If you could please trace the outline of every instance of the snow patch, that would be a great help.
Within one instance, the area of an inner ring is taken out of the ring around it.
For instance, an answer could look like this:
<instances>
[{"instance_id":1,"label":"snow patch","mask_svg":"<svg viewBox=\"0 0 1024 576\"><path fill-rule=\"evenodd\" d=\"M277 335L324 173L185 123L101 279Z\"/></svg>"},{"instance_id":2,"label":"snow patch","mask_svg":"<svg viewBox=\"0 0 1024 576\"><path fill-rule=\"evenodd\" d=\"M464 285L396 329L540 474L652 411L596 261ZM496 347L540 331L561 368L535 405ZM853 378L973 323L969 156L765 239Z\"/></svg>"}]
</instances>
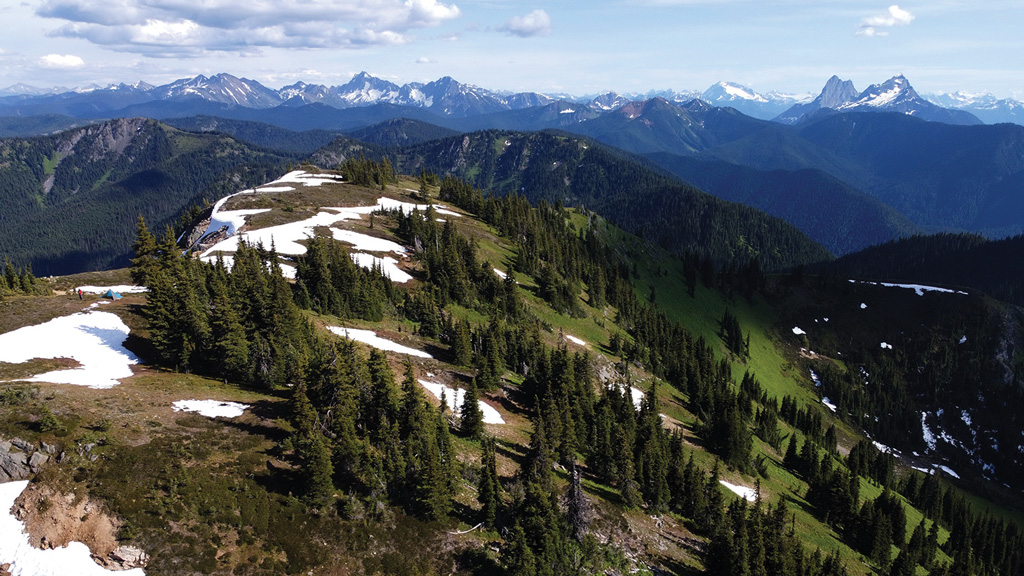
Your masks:
<instances>
[{"instance_id":1,"label":"snow patch","mask_svg":"<svg viewBox=\"0 0 1024 576\"><path fill-rule=\"evenodd\" d=\"M129 329L117 315L107 312L89 311L56 318L42 324L25 327L0 335L0 362L21 363L34 358L72 358L82 365L77 368L53 371L33 376L25 381L80 385L102 389L116 386L121 379L133 376L130 366L139 362L135 355L122 346L129 333Z\"/></svg>"},{"instance_id":2,"label":"snow patch","mask_svg":"<svg viewBox=\"0 0 1024 576\"><path fill-rule=\"evenodd\" d=\"M880 346L881 346L882 349L889 349L889 350L893 349L892 345L889 344L885 342L881 342Z\"/></svg>"},{"instance_id":3,"label":"snow patch","mask_svg":"<svg viewBox=\"0 0 1024 576\"><path fill-rule=\"evenodd\" d=\"M728 489L747 501L752 502L756 501L757 497L757 494L755 489L729 483L723 480L718 481Z\"/></svg>"},{"instance_id":4,"label":"snow patch","mask_svg":"<svg viewBox=\"0 0 1024 576\"><path fill-rule=\"evenodd\" d=\"M395 352L423 358L432 358L431 355L423 351L410 348L380 337L373 331L342 327L328 326L329 330L339 336L355 340L382 350Z\"/></svg>"},{"instance_id":5,"label":"snow patch","mask_svg":"<svg viewBox=\"0 0 1024 576\"><path fill-rule=\"evenodd\" d=\"M207 417L213 418L218 417L233 418L241 416L249 406L244 404L233 402L225 402L214 400L181 400L173 403L173 410L176 411L194 412Z\"/></svg>"},{"instance_id":6,"label":"snow patch","mask_svg":"<svg viewBox=\"0 0 1024 576\"><path fill-rule=\"evenodd\" d=\"M37 549L31 545L23 522L19 520L10 512L16 500L28 485L28 480L0 484L0 563L10 563L9 572L14 575L25 576L61 576L71 574L85 576L99 575L144 576L144 571L140 568L118 572L106 570L92 560L90 550L84 543L73 541L65 547L46 550Z\"/></svg>"},{"instance_id":7,"label":"snow patch","mask_svg":"<svg viewBox=\"0 0 1024 576\"><path fill-rule=\"evenodd\" d=\"M564 334L565 338L578 345L582 346L586 346L586 342L583 340L574 336L568 334Z\"/></svg>"},{"instance_id":8,"label":"snow patch","mask_svg":"<svg viewBox=\"0 0 1024 576\"><path fill-rule=\"evenodd\" d=\"M444 393L448 407L454 412L460 414L465 400L465 390L451 388L439 383L427 381L421 379L417 381L439 400ZM506 424L498 411L493 407L482 401L478 401L484 424Z\"/></svg>"},{"instance_id":9,"label":"snow patch","mask_svg":"<svg viewBox=\"0 0 1024 576\"><path fill-rule=\"evenodd\" d=\"M867 307L866 303L861 303L860 305L860 309L866 309Z\"/></svg>"},{"instance_id":10,"label":"snow patch","mask_svg":"<svg viewBox=\"0 0 1024 576\"><path fill-rule=\"evenodd\" d=\"M936 447L936 440L934 435L931 431L926 422L927 412L922 412L921 416L922 436L928 447L929 451L935 452Z\"/></svg>"},{"instance_id":11,"label":"snow patch","mask_svg":"<svg viewBox=\"0 0 1024 576\"><path fill-rule=\"evenodd\" d=\"M822 400L822 404L824 405L834 413L837 411L837 406L831 402L829 397L823 397Z\"/></svg>"},{"instance_id":12,"label":"snow patch","mask_svg":"<svg viewBox=\"0 0 1024 576\"><path fill-rule=\"evenodd\" d=\"M398 267L398 261L391 257L386 257L382 258L368 254L362 253L351 253L350 255L354 262L359 266L366 269L372 269L375 264L380 269L383 276L390 278L393 282L402 283L410 281L413 277L402 269Z\"/></svg>"},{"instance_id":13,"label":"snow patch","mask_svg":"<svg viewBox=\"0 0 1024 576\"><path fill-rule=\"evenodd\" d=\"M956 293L955 294L967 295L966 292L932 286L916 284L909 284L893 283L879 282L859 281L858 283L873 285L878 285L886 287L892 287L909 289L913 289L918 296L923 296L925 292Z\"/></svg>"},{"instance_id":14,"label":"snow patch","mask_svg":"<svg viewBox=\"0 0 1024 576\"><path fill-rule=\"evenodd\" d=\"M872 439L872 443L876 449L883 453L895 453L895 451L891 448L886 445Z\"/></svg>"},{"instance_id":15,"label":"snow patch","mask_svg":"<svg viewBox=\"0 0 1024 576\"><path fill-rule=\"evenodd\" d=\"M792 332L796 335L805 335L806 333L805 331L798 327L793 327Z\"/></svg>"},{"instance_id":16,"label":"snow patch","mask_svg":"<svg viewBox=\"0 0 1024 576\"><path fill-rule=\"evenodd\" d=\"M356 250L360 250L374 252L392 252L398 254L405 254L405 248L395 242L363 234L348 230L343 230L331 228L332 235L335 240L347 243L353 245Z\"/></svg>"},{"instance_id":17,"label":"snow patch","mask_svg":"<svg viewBox=\"0 0 1024 576\"><path fill-rule=\"evenodd\" d=\"M810 370L810 374L812 381L815 385L817 387L821 387L822 383L819 377L814 371L815 370Z\"/></svg>"},{"instance_id":18,"label":"snow patch","mask_svg":"<svg viewBox=\"0 0 1024 576\"><path fill-rule=\"evenodd\" d=\"M496 268L493 268L494 273L500 278L504 281L507 277L507 274Z\"/></svg>"}]
</instances>

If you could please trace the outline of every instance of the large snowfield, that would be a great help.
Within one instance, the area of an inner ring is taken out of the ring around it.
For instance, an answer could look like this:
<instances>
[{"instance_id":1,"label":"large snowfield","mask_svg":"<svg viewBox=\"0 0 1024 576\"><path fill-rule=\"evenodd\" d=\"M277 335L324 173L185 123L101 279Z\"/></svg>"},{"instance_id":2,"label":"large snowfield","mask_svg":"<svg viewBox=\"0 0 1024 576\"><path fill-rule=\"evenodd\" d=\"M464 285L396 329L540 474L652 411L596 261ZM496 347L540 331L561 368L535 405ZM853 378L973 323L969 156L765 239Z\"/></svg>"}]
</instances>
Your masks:
<instances>
[{"instance_id":1,"label":"large snowfield","mask_svg":"<svg viewBox=\"0 0 1024 576\"><path fill-rule=\"evenodd\" d=\"M144 576L144 571L140 568L123 571L112 571L104 569L92 560L89 548L81 542L71 542L67 547L43 550L31 546L24 523L10 513L15 501L28 485L28 480L0 484L0 564L10 563L9 571L14 576L113 576Z\"/></svg>"},{"instance_id":2,"label":"large snowfield","mask_svg":"<svg viewBox=\"0 0 1024 576\"><path fill-rule=\"evenodd\" d=\"M378 209L399 210L407 214L415 210L425 212L429 206L380 197L375 205L348 207L325 207L314 216L304 220L255 230L242 230L248 216L268 211L268 209L253 209L226 211L221 209L230 198L243 194L256 194L288 191L295 188L283 184L314 186L341 181L339 176L308 174L302 171L294 171L264 186L240 192L221 199L215 205L204 237L226 226L227 237L202 253L201 259L210 262L215 261L215 254L236 252L241 240L251 245L262 244L265 248L273 245L278 253L285 256L301 256L307 252L302 242L312 238L317 227L328 227L336 240L352 245L353 249L365 252L384 252L405 255L405 248L392 241L352 231L331 227L337 223L349 220L359 220ZM370 270L375 262L393 282L404 283L413 278L398 267L398 261L393 258L353 252L352 256L357 265ZM434 206L435 212L457 217L461 215L442 206ZM229 256L225 255L225 264L229 262Z\"/></svg>"},{"instance_id":3,"label":"large snowfield","mask_svg":"<svg viewBox=\"0 0 1024 576\"><path fill-rule=\"evenodd\" d=\"M131 366L139 362L138 358L122 346L129 333L129 329L117 315L107 312L89 311L56 318L42 324L25 327L0 335L0 361L12 363L22 363L35 358L72 358L82 365L77 368L52 371L30 377L27 381L79 385L94 388L109 388L117 385L120 379L132 376Z\"/></svg>"}]
</instances>

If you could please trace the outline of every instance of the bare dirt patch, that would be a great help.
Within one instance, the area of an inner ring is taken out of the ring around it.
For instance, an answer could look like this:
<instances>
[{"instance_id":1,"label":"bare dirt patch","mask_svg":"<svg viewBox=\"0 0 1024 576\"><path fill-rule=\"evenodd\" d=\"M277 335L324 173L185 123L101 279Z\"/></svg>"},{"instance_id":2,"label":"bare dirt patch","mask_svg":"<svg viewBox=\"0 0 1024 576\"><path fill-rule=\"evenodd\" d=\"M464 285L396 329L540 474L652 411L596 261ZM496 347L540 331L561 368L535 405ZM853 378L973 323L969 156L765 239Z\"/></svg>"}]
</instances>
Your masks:
<instances>
[{"instance_id":1,"label":"bare dirt patch","mask_svg":"<svg viewBox=\"0 0 1024 576\"><path fill-rule=\"evenodd\" d=\"M58 493L49 486L31 483L15 502L15 516L25 523L30 542L33 546L43 549L62 547L73 541L78 541L86 544L95 557L105 558L117 548L117 534L121 524L118 520L105 513L101 505L88 497Z\"/></svg>"}]
</instances>

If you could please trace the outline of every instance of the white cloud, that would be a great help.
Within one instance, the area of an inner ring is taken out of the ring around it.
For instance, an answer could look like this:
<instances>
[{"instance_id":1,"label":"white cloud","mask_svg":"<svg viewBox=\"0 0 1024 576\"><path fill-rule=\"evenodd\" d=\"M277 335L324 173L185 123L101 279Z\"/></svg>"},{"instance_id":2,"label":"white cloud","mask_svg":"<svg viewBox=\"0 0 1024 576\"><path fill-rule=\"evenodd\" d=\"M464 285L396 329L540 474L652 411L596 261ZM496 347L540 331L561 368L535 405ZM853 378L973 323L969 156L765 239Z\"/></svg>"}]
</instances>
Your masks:
<instances>
[{"instance_id":1,"label":"white cloud","mask_svg":"<svg viewBox=\"0 0 1024 576\"><path fill-rule=\"evenodd\" d=\"M101 6L93 0L45 0L36 11L37 15L65 22L50 32L50 36L83 39L115 50L153 56L190 56L216 52L258 53L262 48L330 49L374 45L406 44L412 41L411 31L437 26L461 15L458 6L437 0L355 0L343 2L332 0L206 0L202 2L191 0L114 0L116 7Z\"/></svg>"},{"instance_id":2,"label":"white cloud","mask_svg":"<svg viewBox=\"0 0 1024 576\"><path fill-rule=\"evenodd\" d=\"M414 62L417 64L433 64L437 63L437 61L431 58L427 57L420 57Z\"/></svg>"},{"instance_id":3,"label":"white cloud","mask_svg":"<svg viewBox=\"0 0 1024 576\"><path fill-rule=\"evenodd\" d=\"M83 59L74 55L49 54L42 57L38 63L43 67L57 69L73 69L82 67L86 64Z\"/></svg>"},{"instance_id":4,"label":"white cloud","mask_svg":"<svg viewBox=\"0 0 1024 576\"><path fill-rule=\"evenodd\" d=\"M896 26L908 26L915 18L911 12L905 10L894 4L889 7L887 13L879 15L863 18L856 34L863 37L888 36L889 32L877 29L881 28L888 28Z\"/></svg>"},{"instance_id":5,"label":"white cloud","mask_svg":"<svg viewBox=\"0 0 1024 576\"><path fill-rule=\"evenodd\" d=\"M503 25L500 30L509 34L525 38L537 36L545 36L551 34L551 23L549 15L543 9L537 9L522 17L514 17Z\"/></svg>"}]
</instances>

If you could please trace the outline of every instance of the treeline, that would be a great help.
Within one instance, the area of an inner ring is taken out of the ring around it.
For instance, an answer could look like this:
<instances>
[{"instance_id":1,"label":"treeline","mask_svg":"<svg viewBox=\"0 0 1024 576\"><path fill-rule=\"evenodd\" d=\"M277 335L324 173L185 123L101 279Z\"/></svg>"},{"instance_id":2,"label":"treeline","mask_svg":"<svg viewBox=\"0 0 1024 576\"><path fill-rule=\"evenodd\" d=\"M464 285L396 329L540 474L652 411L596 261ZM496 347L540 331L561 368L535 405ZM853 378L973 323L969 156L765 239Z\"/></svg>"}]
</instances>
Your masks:
<instances>
[{"instance_id":1,"label":"treeline","mask_svg":"<svg viewBox=\"0 0 1024 576\"><path fill-rule=\"evenodd\" d=\"M0 270L0 301L4 296L17 294L28 295L42 295L49 294L51 290L39 282L32 272L31 266L18 267L5 257L3 266Z\"/></svg>"}]
</instances>

